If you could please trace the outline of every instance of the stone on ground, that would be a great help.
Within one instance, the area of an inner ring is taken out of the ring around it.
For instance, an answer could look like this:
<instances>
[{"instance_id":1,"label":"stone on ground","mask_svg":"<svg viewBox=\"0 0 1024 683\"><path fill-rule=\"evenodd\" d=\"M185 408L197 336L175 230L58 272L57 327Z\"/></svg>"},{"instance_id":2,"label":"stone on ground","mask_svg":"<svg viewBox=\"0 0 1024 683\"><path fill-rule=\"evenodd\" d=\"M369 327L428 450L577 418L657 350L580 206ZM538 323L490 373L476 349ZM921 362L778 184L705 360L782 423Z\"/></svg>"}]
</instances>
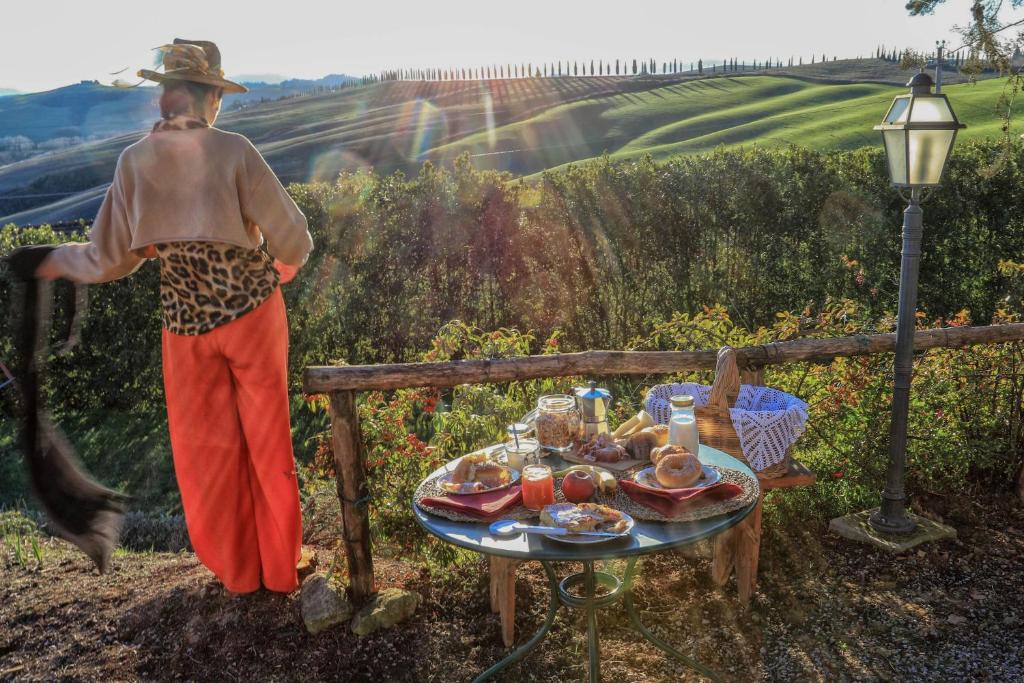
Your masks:
<instances>
[{"instance_id":1,"label":"stone on ground","mask_svg":"<svg viewBox=\"0 0 1024 683\"><path fill-rule=\"evenodd\" d=\"M915 522L916 526L912 532L904 535L890 535L878 533L868 522L870 516L878 508L831 519L828 530L842 537L855 541L867 543L881 549L899 553L910 549L925 542L950 539L955 539L957 535L956 529L908 512L908 516Z\"/></svg>"},{"instance_id":2,"label":"stone on ground","mask_svg":"<svg viewBox=\"0 0 1024 683\"><path fill-rule=\"evenodd\" d=\"M321 574L314 574L303 582L301 592L301 612L304 623L309 633L316 634L326 629L349 620L353 614L354 610L345 593L332 587L326 577Z\"/></svg>"},{"instance_id":3,"label":"stone on ground","mask_svg":"<svg viewBox=\"0 0 1024 683\"><path fill-rule=\"evenodd\" d=\"M352 631L359 636L363 636L382 628L389 628L411 617L421 600L419 593L393 588L389 588L379 592L370 603L363 608L355 617L352 622Z\"/></svg>"}]
</instances>

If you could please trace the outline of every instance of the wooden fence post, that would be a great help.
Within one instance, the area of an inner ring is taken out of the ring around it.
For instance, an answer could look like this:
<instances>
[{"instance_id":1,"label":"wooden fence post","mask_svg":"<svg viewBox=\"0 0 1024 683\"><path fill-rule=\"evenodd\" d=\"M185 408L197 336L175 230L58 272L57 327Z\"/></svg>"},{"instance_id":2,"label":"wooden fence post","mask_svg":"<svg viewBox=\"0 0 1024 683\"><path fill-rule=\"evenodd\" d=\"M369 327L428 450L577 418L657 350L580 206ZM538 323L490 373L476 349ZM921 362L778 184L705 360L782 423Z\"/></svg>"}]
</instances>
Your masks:
<instances>
[{"instance_id":1,"label":"wooden fence post","mask_svg":"<svg viewBox=\"0 0 1024 683\"><path fill-rule=\"evenodd\" d=\"M374 574L370 543L369 518L368 512L369 494L361 448L360 432L355 391L337 391L330 393L330 411L334 460L337 480L337 491L341 504L343 531L352 598L356 604L361 604L375 592Z\"/></svg>"}]
</instances>

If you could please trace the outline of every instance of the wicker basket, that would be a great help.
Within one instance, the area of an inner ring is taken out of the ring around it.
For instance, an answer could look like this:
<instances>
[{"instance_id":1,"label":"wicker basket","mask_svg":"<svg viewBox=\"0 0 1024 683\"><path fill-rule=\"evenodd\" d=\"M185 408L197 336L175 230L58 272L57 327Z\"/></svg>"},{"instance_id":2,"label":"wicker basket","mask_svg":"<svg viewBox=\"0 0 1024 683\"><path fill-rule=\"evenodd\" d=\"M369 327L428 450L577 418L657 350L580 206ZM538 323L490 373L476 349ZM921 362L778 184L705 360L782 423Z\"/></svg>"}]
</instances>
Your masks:
<instances>
[{"instance_id":1,"label":"wicker basket","mask_svg":"<svg viewBox=\"0 0 1024 683\"><path fill-rule=\"evenodd\" d=\"M740 374L737 364L735 351L727 346L720 349L718 355L714 381L707 406L695 408L701 443L723 451L742 461L746 462L730 413L730 408L734 406L740 389ZM790 447L782 461L756 473L760 479L778 478L786 474L790 466Z\"/></svg>"}]
</instances>

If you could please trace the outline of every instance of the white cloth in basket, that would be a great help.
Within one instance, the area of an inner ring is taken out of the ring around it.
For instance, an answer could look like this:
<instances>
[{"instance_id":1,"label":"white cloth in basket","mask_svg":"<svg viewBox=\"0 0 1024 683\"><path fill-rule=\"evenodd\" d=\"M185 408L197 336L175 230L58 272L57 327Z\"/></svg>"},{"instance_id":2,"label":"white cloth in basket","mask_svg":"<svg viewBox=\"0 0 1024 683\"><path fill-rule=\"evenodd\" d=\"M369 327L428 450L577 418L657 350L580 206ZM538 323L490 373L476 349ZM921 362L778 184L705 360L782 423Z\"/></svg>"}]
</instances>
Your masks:
<instances>
[{"instance_id":1,"label":"white cloth in basket","mask_svg":"<svg viewBox=\"0 0 1024 683\"><path fill-rule=\"evenodd\" d=\"M772 388L748 385L741 385L735 406L730 409L730 415L743 452L750 466L756 471L761 471L783 461L788 450L804 431L808 416L806 403L792 395ZM693 383L656 385L649 391L645 400L645 408L658 424L667 424L671 413L670 396L682 394L693 395L697 406L702 407L707 405L711 392L711 386Z\"/></svg>"}]
</instances>

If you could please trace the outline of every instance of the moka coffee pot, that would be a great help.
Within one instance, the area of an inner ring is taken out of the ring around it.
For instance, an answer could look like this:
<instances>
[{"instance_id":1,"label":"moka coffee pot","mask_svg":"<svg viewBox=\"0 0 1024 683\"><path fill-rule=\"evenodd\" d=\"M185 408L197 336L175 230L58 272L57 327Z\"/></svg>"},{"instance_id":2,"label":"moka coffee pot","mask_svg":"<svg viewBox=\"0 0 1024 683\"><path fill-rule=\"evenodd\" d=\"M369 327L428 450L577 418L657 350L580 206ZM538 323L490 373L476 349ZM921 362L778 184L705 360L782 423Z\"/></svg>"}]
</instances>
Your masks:
<instances>
[{"instance_id":1,"label":"moka coffee pot","mask_svg":"<svg viewBox=\"0 0 1024 683\"><path fill-rule=\"evenodd\" d=\"M612 396L607 389L597 387L596 382L591 381L588 387L578 387L574 389L577 406L582 417L583 425L583 437L585 441L589 441L600 434L609 432L607 414L611 407Z\"/></svg>"}]
</instances>

